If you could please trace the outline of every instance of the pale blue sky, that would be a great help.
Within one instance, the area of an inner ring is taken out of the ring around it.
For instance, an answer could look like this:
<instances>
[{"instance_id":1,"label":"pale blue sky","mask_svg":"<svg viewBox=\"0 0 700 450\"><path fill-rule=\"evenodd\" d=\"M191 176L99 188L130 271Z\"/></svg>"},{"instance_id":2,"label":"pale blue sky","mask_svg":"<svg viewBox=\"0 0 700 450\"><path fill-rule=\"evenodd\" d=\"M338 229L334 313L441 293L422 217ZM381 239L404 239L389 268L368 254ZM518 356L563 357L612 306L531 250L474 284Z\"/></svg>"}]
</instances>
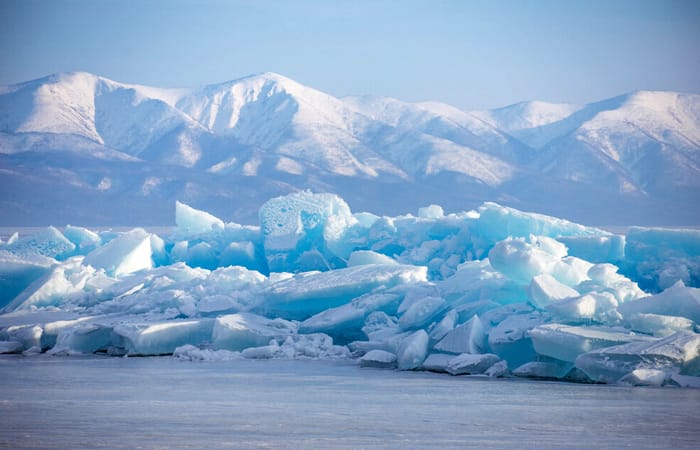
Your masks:
<instances>
[{"instance_id":1,"label":"pale blue sky","mask_svg":"<svg viewBox=\"0 0 700 450\"><path fill-rule=\"evenodd\" d=\"M125 82L162 86L185 87L223 81L270 70L337 96L361 94L385 95L409 101L440 100L465 109L503 106L522 100L586 103L640 88L700 93L700 0L478 1L390 1L376 0L334 1L255 1L193 0L131 1L85 0L62 1L0 0L0 85L36 78L55 72L84 70Z\"/></svg>"}]
</instances>

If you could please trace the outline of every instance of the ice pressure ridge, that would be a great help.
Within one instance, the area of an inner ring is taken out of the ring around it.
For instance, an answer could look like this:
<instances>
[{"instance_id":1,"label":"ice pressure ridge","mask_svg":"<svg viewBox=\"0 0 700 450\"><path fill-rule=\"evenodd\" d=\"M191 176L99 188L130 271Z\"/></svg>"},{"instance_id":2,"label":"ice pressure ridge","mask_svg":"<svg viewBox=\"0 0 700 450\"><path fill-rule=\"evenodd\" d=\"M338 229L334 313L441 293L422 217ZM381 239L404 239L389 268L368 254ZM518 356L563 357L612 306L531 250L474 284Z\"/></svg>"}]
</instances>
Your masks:
<instances>
[{"instance_id":1,"label":"ice pressure ridge","mask_svg":"<svg viewBox=\"0 0 700 450\"><path fill-rule=\"evenodd\" d=\"M336 195L301 192L269 200L259 209L260 226L232 224L182 203L176 203L176 228L164 237L139 228L127 232L93 231L81 227L49 228L29 236L13 235L0 245L0 352L34 354L106 353L112 355L168 355L193 360L252 358L353 358L367 366L491 376L516 376L641 385L700 386L700 231L631 228L626 236L485 202L478 210L445 215L438 205L421 208L416 215L381 217L368 213L352 213L347 203Z\"/></svg>"}]
</instances>

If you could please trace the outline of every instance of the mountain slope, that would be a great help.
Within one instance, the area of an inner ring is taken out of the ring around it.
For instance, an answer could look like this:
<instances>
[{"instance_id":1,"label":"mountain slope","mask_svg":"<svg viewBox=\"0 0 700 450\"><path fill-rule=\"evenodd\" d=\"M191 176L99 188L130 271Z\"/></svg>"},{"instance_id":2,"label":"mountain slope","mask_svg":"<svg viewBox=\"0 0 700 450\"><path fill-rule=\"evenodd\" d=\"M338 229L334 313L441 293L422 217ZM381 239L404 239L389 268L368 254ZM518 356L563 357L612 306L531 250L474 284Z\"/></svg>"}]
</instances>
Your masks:
<instances>
[{"instance_id":1,"label":"mountain slope","mask_svg":"<svg viewBox=\"0 0 700 450\"><path fill-rule=\"evenodd\" d=\"M54 136L62 142L54 147L47 142L42 150L59 150L66 151L86 140L110 149L136 157L169 135L196 136L205 131L198 123L159 98L150 97L156 90L122 84L90 74L78 72L54 75L11 87L0 98L0 131L4 134L2 142L8 142L9 136L25 136L28 132ZM179 154L193 153L185 145L187 139L181 139L180 145L168 145L168 153ZM15 139L6 151L15 153L34 149L33 145L24 146ZM185 164L193 165L190 157Z\"/></svg>"},{"instance_id":2,"label":"mountain slope","mask_svg":"<svg viewBox=\"0 0 700 450\"><path fill-rule=\"evenodd\" d=\"M303 171L306 165L337 175L376 177L380 172L400 174L400 170L385 161L361 143L353 133L353 125L364 120L339 100L273 73L266 73L230 82L208 86L193 92L179 100L176 106L214 134L234 137L240 145L258 148L264 151L257 157L265 159L268 166L283 172L298 173ZM263 161L252 161L245 170L249 174L255 174L252 165L259 166ZM271 162L269 156L279 158Z\"/></svg>"},{"instance_id":3,"label":"mountain slope","mask_svg":"<svg viewBox=\"0 0 700 450\"><path fill-rule=\"evenodd\" d=\"M490 111L476 111L471 113L497 128L502 130L530 146L534 148L540 148L557 136L564 134L572 129L573 124L568 127L565 119L580 110L582 106L570 104L557 104L538 101L531 101L516 104Z\"/></svg>"},{"instance_id":4,"label":"mountain slope","mask_svg":"<svg viewBox=\"0 0 700 450\"><path fill-rule=\"evenodd\" d=\"M700 95L642 91L621 96L610 100L589 105L576 114L585 114L587 120L582 120L574 130L555 139L547 144L539 156L538 161L544 172L575 181L604 182L604 177L615 176L618 188L623 191L637 191L649 194L669 194L674 188L693 189L700 188Z\"/></svg>"}]
</instances>

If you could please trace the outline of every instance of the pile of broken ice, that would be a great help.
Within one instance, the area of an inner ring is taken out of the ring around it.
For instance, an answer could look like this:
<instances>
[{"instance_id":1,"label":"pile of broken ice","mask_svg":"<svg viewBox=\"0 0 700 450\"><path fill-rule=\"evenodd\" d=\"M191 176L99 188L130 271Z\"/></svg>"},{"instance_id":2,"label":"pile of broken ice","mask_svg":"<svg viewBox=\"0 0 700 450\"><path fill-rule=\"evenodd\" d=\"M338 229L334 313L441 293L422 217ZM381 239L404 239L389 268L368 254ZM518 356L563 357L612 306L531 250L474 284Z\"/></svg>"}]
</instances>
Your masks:
<instances>
[{"instance_id":1,"label":"pile of broken ice","mask_svg":"<svg viewBox=\"0 0 700 450\"><path fill-rule=\"evenodd\" d=\"M194 360L250 358L356 358L365 366L496 376L510 375L590 382L693 386L700 385L700 289L695 288L700 280L700 231L632 228L625 236L487 202L476 211L445 215L438 205L420 209L417 216L381 217L368 213L352 213L345 201L331 194L299 193L272 199L260 208L260 227L227 223L179 202L176 206L176 227L170 236L159 236L139 228L126 232L94 232L80 227L50 228L28 237L14 235L0 245L0 353L104 353L112 355L165 355Z\"/></svg>"}]
</instances>

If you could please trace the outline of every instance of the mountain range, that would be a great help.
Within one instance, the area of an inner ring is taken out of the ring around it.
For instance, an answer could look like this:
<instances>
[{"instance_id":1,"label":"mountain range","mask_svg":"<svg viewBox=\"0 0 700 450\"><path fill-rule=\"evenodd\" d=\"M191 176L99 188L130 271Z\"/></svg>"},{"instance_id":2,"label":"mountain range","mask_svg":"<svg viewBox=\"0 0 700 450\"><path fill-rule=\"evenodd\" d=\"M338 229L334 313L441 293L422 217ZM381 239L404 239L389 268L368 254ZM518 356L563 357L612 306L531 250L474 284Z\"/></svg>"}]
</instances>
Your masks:
<instances>
[{"instance_id":1,"label":"mountain range","mask_svg":"<svg viewBox=\"0 0 700 450\"><path fill-rule=\"evenodd\" d=\"M61 225L160 225L173 223L175 199L211 212L228 221L256 224L258 206L271 197L303 189L335 193L346 199L353 210L384 214L415 213L419 207L439 203L447 212L469 210L486 200L594 225L698 225L700 221L700 95L642 90L585 105L524 102L493 110L466 111L438 102L409 103L390 98L369 96L337 98L271 72L192 89L167 89L121 83L88 73L63 73L0 88L0 226Z\"/></svg>"}]
</instances>

